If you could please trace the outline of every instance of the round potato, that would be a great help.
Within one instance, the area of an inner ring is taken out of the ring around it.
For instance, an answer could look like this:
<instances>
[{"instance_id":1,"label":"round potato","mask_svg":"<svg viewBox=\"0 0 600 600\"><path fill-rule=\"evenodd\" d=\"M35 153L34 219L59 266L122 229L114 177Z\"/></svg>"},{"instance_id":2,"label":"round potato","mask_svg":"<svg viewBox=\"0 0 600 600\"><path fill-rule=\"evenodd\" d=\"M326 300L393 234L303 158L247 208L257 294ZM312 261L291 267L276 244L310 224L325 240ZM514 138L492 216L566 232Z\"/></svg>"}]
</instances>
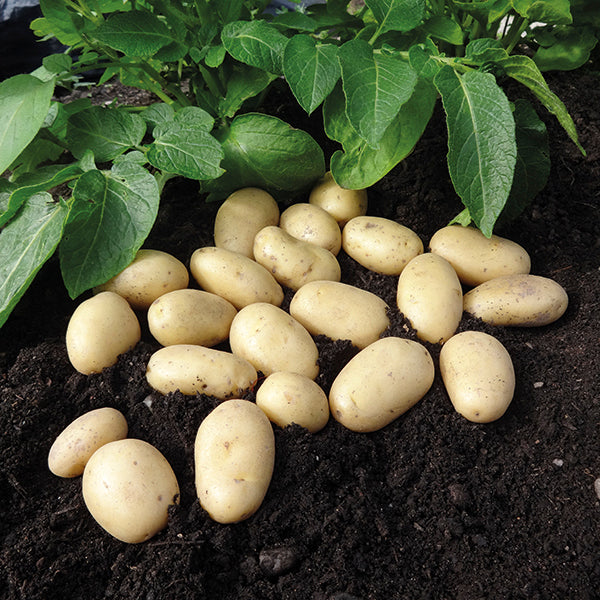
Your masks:
<instances>
[{"instance_id":1,"label":"round potato","mask_svg":"<svg viewBox=\"0 0 600 600\"><path fill-rule=\"evenodd\" d=\"M167 525L169 505L179 502L179 486L175 475L168 462L158 449L146 442L138 439L125 439L105 444L95 452L89 460L84 470L82 486L85 504L97 523L114 537L126 543L138 543L148 540Z\"/></svg>"},{"instance_id":2,"label":"round potato","mask_svg":"<svg viewBox=\"0 0 600 600\"><path fill-rule=\"evenodd\" d=\"M221 248L211 247L205 247L197 250L192 254L190 265L191 272L196 281L204 290L218 295L227 300L238 310L255 302L267 302L278 306L282 303L284 295L281 287L268 270L247 256Z\"/></svg>"},{"instance_id":3,"label":"round potato","mask_svg":"<svg viewBox=\"0 0 600 600\"><path fill-rule=\"evenodd\" d=\"M498 277L483 283L469 291L464 297L464 310L488 323L495 325L529 327L542 326L552 323L561 317L567 309L568 303L568 294L561 285L549 278L528 274L517 274Z\"/></svg>"},{"instance_id":4,"label":"round potato","mask_svg":"<svg viewBox=\"0 0 600 600\"><path fill-rule=\"evenodd\" d=\"M240 310L232 322L230 333L230 346L234 354L245 359L266 376L277 371L287 371L301 374L313 380L318 374L318 351L315 343L307 330L297 321L285 311L268 303L255 303Z\"/></svg>"},{"instance_id":5,"label":"round potato","mask_svg":"<svg viewBox=\"0 0 600 600\"><path fill-rule=\"evenodd\" d=\"M256 235L254 243L254 252L255 260L270 272L280 284L293 290L297 290L308 282L318 280L326 280L339 281L341 277L341 269L336 257L329 251L317 245L297 239L292 236L279 227L270 226L263 229Z\"/></svg>"},{"instance_id":6,"label":"round potato","mask_svg":"<svg viewBox=\"0 0 600 600\"><path fill-rule=\"evenodd\" d=\"M155 299L168 292L178 289L187 288L189 281L189 274L184 264L172 255L158 250L144 249L138 251L133 262L121 272L105 283L94 288L94 292L111 291L123 296L135 310L146 310Z\"/></svg>"},{"instance_id":7,"label":"round potato","mask_svg":"<svg viewBox=\"0 0 600 600\"><path fill-rule=\"evenodd\" d=\"M352 190L344 188L336 183L331 172L327 172L312 190L309 197L309 203L319 206L331 214L342 229L348 221L354 217L367 214L368 200L367 191L363 189L359 190Z\"/></svg>"},{"instance_id":8,"label":"round potato","mask_svg":"<svg viewBox=\"0 0 600 600\"><path fill-rule=\"evenodd\" d=\"M237 312L234 306L222 297L205 291L190 289L170 291L153 302L148 311L147 317L150 331L157 341L164 346L179 344L190 344L211 347L220 343L227 339L231 323Z\"/></svg>"},{"instance_id":9,"label":"round potato","mask_svg":"<svg viewBox=\"0 0 600 600\"><path fill-rule=\"evenodd\" d=\"M461 282L469 286L476 286L495 277L513 274L525 274L529 273L531 265L530 257L523 247L512 241L493 234L489 239L480 231L473 227L464 227L460 225L451 225L438 230L432 237L429 245L431 252L445 258L454 268Z\"/></svg>"},{"instance_id":10,"label":"round potato","mask_svg":"<svg viewBox=\"0 0 600 600\"><path fill-rule=\"evenodd\" d=\"M358 432L369 432L381 429L416 404L428 391L434 381L434 366L432 358L425 347L415 341L393 337L386 337L375 342L362 350L346 364L333 382L329 396L330 409L334 418L350 430Z\"/></svg>"},{"instance_id":11,"label":"round potato","mask_svg":"<svg viewBox=\"0 0 600 600\"><path fill-rule=\"evenodd\" d=\"M266 378L256 393L256 403L272 422L283 428L294 423L299 425L314 433L324 428L329 419L329 407L327 395L316 382L309 378L300 374L280 371L273 373Z\"/></svg>"},{"instance_id":12,"label":"round potato","mask_svg":"<svg viewBox=\"0 0 600 600\"><path fill-rule=\"evenodd\" d=\"M423 253L423 243L417 234L410 229L392 220L380 217L366 216L359 216L348 221L343 230L342 241L342 247L347 254L363 266L372 271L388 275L399 275L410 260Z\"/></svg>"},{"instance_id":13,"label":"round potato","mask_svg":"<svg viewBox=\"0 0 600 600\"><path fill-rule=\"evenodd\" d=\"M266 226L279 224L279 208L273 197L265 191L257 188L250 187L240 189L232 193L221 205L216 214L214 225L214 239L216 247L223 248L253 258L253 244L256 233Z\"/></svg>"},{"instance_id":14,"label":"round potato","mask_svg":"<svg viewBox=\"0 0 600 600\"><path fill-rule=\"evenodd\" d=\"M69 321L66 333L66 346L69 359L76 370L84 374L98 373L116 363L119 355L134 347L141 338L141 331L138 319L127 301L121 296L113 292L107 291L98 294L82 302L75 310Z\"/></svg>"},{"instance_id":15,"label":"round potato","mask_svg":"<svg viewBox=\"0 0 600 600\"><path fill-rule=\"evenodd\" d=\"M150 386L164 395L178 390L185 395L205 394L223 399L241 395L256 383L257 373L253 365L241 357L227 352L195 345L171 345L160 349L151 356L147 366L146 377Z\"/></svg>"},{"instance_id":16,"label":"round potato","mask_svg":"<svg viewBox=\"0 0 600 600\"><path fill-rule=\"evenodd\" d=\"M420 339L433 343L443 343L454 334L462 317L463 305L461 284L456 273L448 261L438 255L427 253L418 256L411 260L399 276L397 291L397 304L399 309L410 322Z\"/></svg>"},{"instance_id":17,"label":"round potato","mask_svg":"<svg viewBox=\"0 0 600 600\"><path fill-rule=\"evenodd\" d=\"M246 519L256 512L264 500L272 477L275 457L275 446L273 430L268 418L256 404L245 400L231 399L217 406L200 424L195 441L195 483L200 504L213 520L222 523L232 523Z\"/></svg>"},{"instance_id":18,"label":"round potato","mask_svg":"<svg viewBox=\"0 0 600 600\"><path fill-rule=\"evenodd\" d=\"M467 331L454 336L443 345L440 355L440 370L444 384L455 410L472 422L485 423L496 420L504 414L512 400L515 387L515 373L509 353L497 339L483 332Z\"/></svg>"},{"instance_id":19,"label":"round potato","mask_svg":"<svg viewBox=\"0 0 600 600\"><path fill-rule=\"evenodd\" d=\"M372 293L341 282L323 281L314 281L302 286L294 295L290 304L290 314L313 335L325 335L334 340L345 339L349 340L357 347L362 349L377 340L390 323L387 313L388 306L382 299Z\"/></svg>"},{"instance_id":20,"label":"round potato","mask_svg":"<svg viewBox=\"0 0 600 600\"><path fill-rule=\"evenodd\" d=\"M113 408L107 407L90 411L82 415L69 424L59 435L51 446L48 457L48 465L51 472L60 477L71 478L81 475L90 457L102 446L110 442L123 439L127 436L128 426L125 418L121 412Z\"/></svg>"}]
</instances>

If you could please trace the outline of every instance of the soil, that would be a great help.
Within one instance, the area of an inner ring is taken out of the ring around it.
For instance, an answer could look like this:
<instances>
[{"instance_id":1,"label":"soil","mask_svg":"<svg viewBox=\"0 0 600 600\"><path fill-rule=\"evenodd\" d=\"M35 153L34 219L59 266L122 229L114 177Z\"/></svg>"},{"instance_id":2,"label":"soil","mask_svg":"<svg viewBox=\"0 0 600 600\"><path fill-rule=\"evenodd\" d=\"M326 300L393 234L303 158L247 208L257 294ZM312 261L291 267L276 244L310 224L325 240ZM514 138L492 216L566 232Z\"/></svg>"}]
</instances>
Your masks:
<instances>
[{"instance_id":1,"label":"soil","mask_svg":"<svg viewBox=\"0 0 600 600\"><path fill-rule=\"evenodd\" d=\"M523 245L532 257L532 272L555 279L569 292L570 304L561 320L541 328L494 328L466 315L459 328L492 332L510 351L518 378L515 397L506 414L493 424L473 424L454 412L438 373L430 391L417 405L379 432L355 434L331 419L325 429L314 435L295 425L283 430L275 427L277 465L265 501L254 517L234 525L215 524L199 506L194 489L193 444L199 423L219 401L205 396L159 395L145 383L145 363L158 346L145 328L141 343L100 375L85 376L75 372L67 357L64 336L69 317L80 300L71 301L62 287L56 259L45 266L0 333L0 598L7 599L121 598L346 600L359 599L600 599L600 326L598 296L600 288L600 85L598 73L585 70L547 77L574 117L587 157L583 158L551 117L540 111L549 128L552 168L549 184L517 222L497 232ZM147 542L132 546L118 541L98 527L83 503L80 478L62 480L48 472L46 455L57 434L78 415L101 406L114 406L126 415L131 435L154 444L170 461L181 486L180 504L171 508L168 527ZM370 191L369 213L393 218L417 232L425 243L460 210L445 168L446 136L442 115L439 110L413 154ZM186 263L195 248L212 244L211 229L216 205L204 203L191 182L175 180L167 187L159 217L145 246L169 251ZM386 334L417 339L395 307L396 278L371 273L341 253L343 280L381 295L391 307L392 324ZM321 371L318 380L325 390L356 350L349 344L318 337ZM296 124L318 135L318 119L296 119ZM288 117L285 99L274 98L271 111ZM428 344L436 364L440 347Z\"/></svg>"}]
</instances>

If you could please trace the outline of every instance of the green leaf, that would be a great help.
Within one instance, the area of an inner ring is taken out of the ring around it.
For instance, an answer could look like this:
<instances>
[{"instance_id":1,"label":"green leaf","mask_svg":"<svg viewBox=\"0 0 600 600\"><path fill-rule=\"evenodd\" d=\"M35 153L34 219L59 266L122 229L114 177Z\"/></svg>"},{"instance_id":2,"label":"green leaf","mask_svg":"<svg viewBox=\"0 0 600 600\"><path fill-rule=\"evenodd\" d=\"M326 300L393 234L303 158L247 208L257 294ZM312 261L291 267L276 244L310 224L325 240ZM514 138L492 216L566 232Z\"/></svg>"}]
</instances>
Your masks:
<instances>
[{"instance_id":1,"label":"green leaf","mask_svg":"<svg viewBox=\"0 0 600 600\"><path fill-rule=\"evenodd\" d=\"M227 83L227 90L224 98L219 101L218 111L220 116L224 118L229 118L233 117L247 100L258 95L274 81L277 76L262 70L253 67L237 68L234 66L230 77Z\"/></svg>"},{"instance_id":2,"label":"green leaf","mask_svg":"<svg viewBox=\"0 0 600 600\"><path fill-rule=\"evenodd\" d=\"M412 68L417 72L419 77L432 81L440 69L442 65L435 57L440 55L437 49L430 40L428 43L421 45L413 45L409 50L409 61Z\"/></svg>"},{"instance_id":3,"label":"green leaf","mask_svg":"<svg viewBox=\"0 0 600 600\"><path fill-rule=\"evenodd\" d=\"M570 10L570 0L511 0L513 7L521 16L526 18L530 21L535 21L555 25L563 25L572 23L572 16Z\"/></svg>"},{"instance_id":4,"label":"green leaf","mask_svg":"<svg viewBox=\"0 0 600 600\"><path fill-rule=\"evenodd\" d=\"M478 0L473 2L469 1L468 2L456 0L452 0L452 4L454 8L473 16L479 22L489 25L504 17L508 13L511 8L511 4L512 0Z\"/></svg>"},{"instance_id":5,"label":"green leaf","mask_svg":"<svg viewBox=\"0 0 600 600\"><path fill-rule=\"evenodd\" d=\"M404 32L412 30L422 22L425 12L425 0L365 0L365 4L370 8L379 25L379 32L383 33L387 31L400 31Z\"/></svg>"},{"instance_id":6,"label":"green leaf","mask_svg":"<svg viewBox=\"0 0 600 600\"><path fill-rule=\"evenodd\" d=\"M40 0L40 7L44 17L33 20L30 26L36 35L40 37L55 37L58 41L67 46L73 46L81 41L80 31L83 27L83 19L68 9L64 0Z\"/></svg>"},{"instance_id":7,"label":"green leaf","mask_svg":"<svg viewBox=\"0 0 600 600\"><path fill-rule=\"evenodd\" d=\"M0 175L4 172L33 139L42 125L48 112L54 88L54 81L42 82L33 76L25 74L20 74L0 82L0 114L2 118L0 122Z\"/></svg>"},{"instance_id":8,"label":"green leaf","mask_svg":"<svg viewBox=\"0 0 600 600\"><path fill-rule=\"evenodd\" d=\"M591 52L597 44L598 40L591 27L556 27L553 32L555 43L548 47L539 47L532 59L541 71L560 70L566 71L576 69L584 65L589 60Z\"/></svg>"},{"instance_id":9,"label":"green leaf","mask_svg":"<svg viewBox=\"0 0 600 600\"><path fill-rule=\"evenodd\" d=\"M110 172L91 170L81 176L73 191L73 201L59 250L62 276L71 298L75 298L84 291L105 282L130 264L149 233L156 218L159 202L159 190L155 178L140 166L126 161L114 166Z\"/></svg>"},{"instance_id":10,"label":"green leaf","mask_svg":"<svg viewBox=\"0 0 600 600\"><path fill-rule=\"evenodd\" d=\"M447 117L448 133L448 167L455 190L461 198L478 228L488 237L492 234L494 225L507 200L512 184L516 159L515 123L508 101L492 74L471 70L462 76L447 65L436 76L434 82L440 93Z\"/></svg>"},{"instance_id":11,"label":"green leaf","mask_svg":"<svg viewBox=\"0 0 600 600\"><path fill-rule=\"evenodd\" d=\"M452 19L444 15L436 15L426 21L423 28L427 33L433 37L450 43L454 45L462 45L464 41L464 32L458 23Z\"/></svg>"},{"instance_id":12,"label":"green leaf","mask_svg":"<svg viewBox=\"0 0 600 600\"><path fill-rule=\"evenodd\" d=\"M143 110L140 114L149 127L151 134L157 126L173 120L175 115L175 111L171 105L164 103L154 103Z\"/></svg>"},{"instance_id":13,"label":"green leaf","mask_svg":"<svg viewBox=\"0 0 600 600\"><path fill-rule=\"evenodd\" d=\"M276 16L272 21L273 25L283 29L289 29L297 32L302 31L310 33L314 32L318 28L318 24L316 20L305 14L296 10L289 10Z\"/></svg>"},{"instance_id":14,"label":"green leaf","mask_svg":"<svg viewBox=\"0 0 600 600\"><path fill-rule=\"evenodd\" d=\"M4 324L12 311L31 283L38 271L54 252L61 238L63 227L68 210L64 203L53 203L50 194L44 192L35 195L28 199L17 216L0 233L0 327Z\"/></svg>"},{"instance_id":15,"label":"green leaf","mask_svg":"<svg viewBox=\"0 0 600 600\"><path fill-rule=\"evenodd\" d=\"M221 44L217 46L213 46L209 47L204 58L205 64L209 67L213 68L217 68L223 63L226 53L225 47Z\"/></svg>"},{"instance_id":16,"label":"green leaf","mask_svg":"<svg viewBox=\"0 0 600 600\"><path fill-rule=\"evenodd\" d=\"M67 71L71 68L72 62L72 58L68 55L63 53L61 54L54 54L47 56L43 58L42 63L45 69L51 73L57 74L62 72Z\"/></svg>"}]
</instances>

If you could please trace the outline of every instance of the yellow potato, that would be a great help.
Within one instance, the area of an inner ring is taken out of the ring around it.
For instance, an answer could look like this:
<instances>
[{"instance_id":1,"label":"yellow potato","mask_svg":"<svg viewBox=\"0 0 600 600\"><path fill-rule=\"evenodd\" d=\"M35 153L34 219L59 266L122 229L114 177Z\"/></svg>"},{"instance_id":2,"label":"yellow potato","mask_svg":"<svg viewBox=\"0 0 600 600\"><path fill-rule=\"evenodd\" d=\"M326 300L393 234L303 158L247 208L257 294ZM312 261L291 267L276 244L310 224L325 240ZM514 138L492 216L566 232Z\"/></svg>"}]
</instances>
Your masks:
<instances>
[{"instance_id":1,"label":"yellow potato","mask_svg":"<svg viewBox=\"0 0 600 600\"><path fill-rule=\"evenodd\" d=\"M135 543L146 541L167 525L169 505L177 503L179 499L179 486L173 470L161 452L147 442L137 439L125 439L105 444L92 455L85 468L82 481L83 496L86 506L98 524L114 537L124 542Z\"/></svg>"},{"instance_id":2,"label":"yellow potato","mask_svg":"<svg viewBox=\"0 0 600 600\"><path fill-rule=\"evenodd\" d=\"M237 312L234 306L222 297L205 291L189 289L171 291L153 302L148 311L147 317L150 331L157 341L164 346L179 344L190 344L211 347L220 343L227 339L231 323Z\"/></svg>"},{"instance_id":3,"label":"yellow potato","mask_svg":"<svg viewBox=\"0 0 600 600\"><path fill-rule=\"evenodd\" d=\"M123 439L127 436L128 428L127 422L121 412L113 408L107 407L90 411L82 415L69 424L59 435L51 446L48 457L48 465L51 472L60 477L71 478L81 475L87 462L97 449L109 442Z\"/></svg>"},{"instance_id":4,"label":"yellow potato","mask_svg":"<svg viewBox=\"0 0 600 600\"><path fill-rule=\"evenodd\" d=\"M551 279L539 276L527 274L517 274L498 277L483 283L469 291L464 297L464 310L488 323L494 325L530 327L547 325L559 319L567 309L568 303L568 295L562 286Z\"/></svg>"},{"instance_id":5,"label":"yellow potato","mask_svg":"<svg viewBox=\"0 0 600 600\"><path fill-rule=\"evenodd\" d=\"M459 279L451 265L443 258L434 254L428 253L419 255L410 261L399 277L397 291L397 304L399 309L410 322L420 339L433 343L442 343L449 339L455 332L461 319L463 310L462 289Z\"/></svg>"},{"instance_id":6,"label":"yellow potato","mask_svg":"<svg viewBox=\"0 0 600 600\"><path fill-rule=\"evenodd\" d=\"M423 243L417 234L410 229L392 220L380 217L366 216L359 216L348 221L343 230L342 241L342 247L346 253L364 267L375 272L390 275L399 275L410 260L423 253Z\"/></svg>"},{"instance_id":7,"label":"yellow potato","mask_svg":"<svg viewBox=\"0 0 600 600\"><path fill-rule=\"evenodd\" d=\"M321 280L339 281L341 277L341 269L336 257L329 251L317 245L297 239L276 226L270 226L263 229L256 235L254 243L254 252L255 260L270 272L280 284L295 291L310 281Z\"/></svg>"},{"instance_id":8,"label":"yellow potato","mask_svg":"<svg viewBox=\"0 0 600 600\"><path fill-rule=\"evenodd\" d=\"M524 274L529 273L531 264L530 257L523 247L513 241L494 235L489 238L473 227L464 227L460 225L451 225L438 230L430 240L430 248L431 252L445 258L454 268L461 282L470 286L476 286L495 277L513 274Z\"/></svg>"},{"instance_id":9,"label":"yellow potato","mask_svg":"<svg viewBox=\"0 0 600 600\"><path fill-rule=\"evenodd\" d=\"M497 339L483 332L467 331L454 336L443 345L440 355L440 369L444 384L455 410L472 422L485 423L496 420L504 414L513 398L515 386L515 373L509 353Z\"/></svg>"},{"instance_id":10,"label":"yellow potato","mask_svg":"<svg viewBox=\"0 0 600 600\"><path fill-rule=\"evenodd\" d=\"M342 228L343 228L348 221L354 217L366 214L368 205L367 190L352 190L344 188L338 185L333 178L331 172L327 172L312 190L309 197L309 203L319 206L331 214Z\"/></svg>"},{"instance_id":11,"label":"yellow potato","mask_svg":"<svg viewBox=\"0 0 600 600\"><path fill-rule=\"evenodd\" d=\"M197 250L192 254L190 265L191 272L196 281L204 290L218 295L229 301L237 310L255 302L267 302L278 306L282 303L284 294L282 288L268 270L247 256L221 248L211 247L205 247Z\"/></svg>"},{"instance_id":12,"label":"yellow potato","mask_svg":"<svg viewBox=\"0 0 600 600\"><path fill-rule=\"evenodd\" d=\"M241 395L256 383L257 377L256 369L247 361L240 357L227 352L195 345L171 345L160 349L151 356L147 366L146 377L150 386L164 395L178 390L185 395L205 394L223 399Z\"/></svg>"},{"instance_id":13,"label":"yellow potato","mask_svg":"<svg viewBox=\"0 0 600 600\"><path fill-rule=\"evenodd\" d=\"M273 197L264 190L250 187L240 189L232 193L222 204L216 214L214 225L214 234L215 246L239 253L253 259L253 244L255 235L264 227L271 225L277 225L279 221L279 208Z\"/></svg>"},{"instance_id":14,"label":"yellow potato","mask_svg":"<svg viewBox=\"0 0 600 600\"><path fill-rule=\"evenodd\" d=\"M126 299L135 310L143 310L148 308L154 300L163 294L174 290L186 288L189 282L189 274L184 264L176 258L168 253L156 250L142 249L137 254L133 262L122 271L107 282L94 288L94 292L111 291L117 293Z\"/></svg>"},{"instance_id":15,"label":"yellow potato","mask_svg":"<svg viewBox=\"0 0 600 600\"><path fill-rule=\"evenodd\" d=\"M195 441L195 479L197 494L201 505L215 521L222 523L234 523L248 518L258 510L264 499L272 477L275 457L275 447L273 430L268 418L256 404L244 400L232 399L217 406L200 424Z\"/></svg>"},{"instance_id":16,"label":"yellow potato","mask_svg":"<svg viewBox=\"0 0 600 600\"><path fill-rule=\"evenodd\" d=\"M84 374L98 373L116 363L119 355L134 347L141 338L141 331L138 319L126 300L116 293L108 291L98 294L82 302L75 310L69 321L66 333L66 345L69 358L75 369Z\"/></svg>"},{"instance_id":17,"label":"yellow potato","mask_svg":"<svg viewBox=\"0 0 600 600\"><path fill-rule=\"evenodd\" d=\"M357 347L362 349L378 339L383 331L389 326L389 319L387 315L388 306L382 299L372 293L341 282L323 281L314 281L305 285L296 292L290 304L290 314L313 335L325 335L334 340L343 339L349 340Z\"/></svg>"},{"instance_id":18,"label":"yellow potato","mask_svg":"<svg viewBox=\"0 0 600 600\"><path fill-rule=\"evenodd\" d=\"M318 351L315 343L307 330L297 321L285 311L268 303L255 303L240 310L232 322L230 333L230 346L234 355L244 358L265 375L278 371L285 371L299 373L313 380L318 374Z\"/></svg>"},{"instance_id":19,"label":"yellow potato","mask_svg":"<svg viewBox=\"0 0 600 600\"><path fill-rule=\"evenodd\" d=\"M273 373L266 378L256 393L256 403L272 422L283 428L294 423L298 424L313 433L319 431L325 427L329 418L329 406L326 394L316 382L311 379L300 374L281 371Z\"/></svg>"},{"instance_id":20,"label":"yellow potato","mask_svg":"<svg viewBox=\"0 0 600 600\"><path fill-rule=\"evenodd\" d=\"M346 364L334 381L330 390L329 399L331 413L335 419L350 430L358 432L371 432L382 428L415 405L428 391L434 381L434 366L431 356L425 347L414 341L393 337L386 337L375 342L362 350Z\"/></svg>"},{"instance_id":21,"label":"yellow potato","mask_svg":"<svg viewBox=\"0 0 600 600\"><path fill-rule=\"evenodd\" d=\"M340 227L332 215L317 205L308 203L297 203L286 209L281 215L279 225L285 232L298 239L315 244L329 250L332 254L337 255L341 249L342 239Z\"/></svg>"}]
</instances>

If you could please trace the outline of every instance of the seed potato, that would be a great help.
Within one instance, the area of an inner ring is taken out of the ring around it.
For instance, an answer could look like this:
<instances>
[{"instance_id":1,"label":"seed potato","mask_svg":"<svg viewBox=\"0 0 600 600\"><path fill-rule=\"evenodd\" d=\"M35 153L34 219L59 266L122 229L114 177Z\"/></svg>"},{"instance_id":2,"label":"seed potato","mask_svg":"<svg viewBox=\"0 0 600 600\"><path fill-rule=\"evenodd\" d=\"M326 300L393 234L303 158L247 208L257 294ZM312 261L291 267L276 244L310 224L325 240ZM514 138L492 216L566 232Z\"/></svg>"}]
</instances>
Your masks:
<instances>
[{"instance_id":1,"label":"seed potato","mask_svg":"<svg viewBox=\"0 0 600 600\"><path fill-rule=\"evenodd\" d=\"M425 347L415 341L394 337L387 337L378 340L361 351L347 363L335 379L330 389L329 400L331 413L335 419L350 430L358 432L370 432L378 430L390 423L417 403L428 391L434 381L434 366L432 358Z\"/></svg>"},{"instance_id":2,"label":"seed potato","mask_svg":"<svg viewBox=\"0 0 600 600\"><path fill-rule=\"evenodd\" d=\"M59 435L51 446L48 457L48 465L51 472L59 477L72 478L81 475L89 459L96 450L107 443L125 438L129 429L125 418L121 412L113 408L105 407L90 411L82 415L69 424Z\"/></svg>"},{"instance_id":3,"label":"seed potato","mask_svg":"<svg viewBox=\"0 0 600 600\"><path fill-rule=\"evenodd\" d=\"M511 358L507 350L496 338L483 332L467 331L454 336L443 345L440 355L440 370L444 384L455 410L469 420L478 423L487 423L498 419L504 414L512 400L515 387L515 374Z\"/></svg>"},{"instance_id":4,"label":"seed potato","mask_svg":"<svg viewBox=\"0 0 600 600\"><path fill-rule=\"evenodd\" d=\"M138 319L126 300L116 293L108 291L98 294L82 302L75 310L69 321L66 333L66 346L69 358L75 369L83 374L99 373L105 368L116 363L119 355L134 347L141 338L141 331Z\"/></svg>"},{"instance_id":5,"label":"seed potato","mask_svg":"<svg viewBox=\"0 0 600 600\"><path fill-rule=\"evenodd\" d=\"M309 197L309 203L319 206L331 214L342 229L348 221L354 217L366 214L368 205L367 190L352 190L341 187L335 181L331 172L327 172L312 190Z\"/></svg>"},{"instance_id":6,"label":"seed potato","mask_svg":"<svg viewBox=\"0 0 600 600\"><path fill-rule=\"evenodd\" d=\"M247 361L241 357L227 352L195 345L172 345L160 349L151 356L147 366L146 377L150 386L164 395L178 390L185 395L206 394L222 399L241 395L256 383L257 375L255 368Z\"/></svg>"},{"instance_id":7,"label":"seed potato","mask_svg":"<svg viewBox=\"0 0 600 600\"><path fill-rule=\"evenodd\" d=\"M89 460L84 470L82 486L84 502L93 517L109 534L126 543L138 543L148 540L167 525L168 515L168 506L178 502L179 488L175 474L168 462L158 449L146 442L138 439L123 439L106 444L97 450Z\"/></svg>"},{"instance_id":8,"label":"seed potato","mask_svg":"<svg viewBox=\"0 0 600 600\"><path fill-rule=\"evenodd\" d=\"M275 457L275 446L273 430L268 418L256 404L245 400L231 399L217 406L200 424L195 441L195 480L197 494L201 505L213 520L222 523L233 523L246 519L256 512L264 500L272 477Z\"/></svg>"}]
</instances>

